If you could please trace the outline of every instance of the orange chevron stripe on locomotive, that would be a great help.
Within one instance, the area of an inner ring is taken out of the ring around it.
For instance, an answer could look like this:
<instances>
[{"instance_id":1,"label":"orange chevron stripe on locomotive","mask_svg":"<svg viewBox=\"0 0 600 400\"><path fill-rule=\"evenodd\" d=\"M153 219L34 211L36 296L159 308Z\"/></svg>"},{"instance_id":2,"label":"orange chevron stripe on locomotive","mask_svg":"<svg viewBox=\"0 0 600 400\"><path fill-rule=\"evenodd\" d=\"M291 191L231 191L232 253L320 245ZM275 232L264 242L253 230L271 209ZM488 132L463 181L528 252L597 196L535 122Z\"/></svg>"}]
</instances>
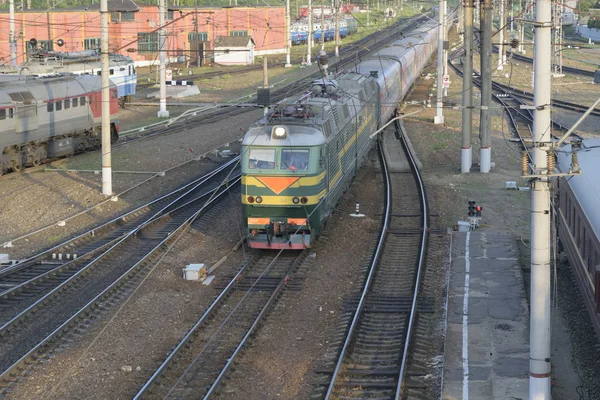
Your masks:
<instances>
[{"instance_id":1,"label":"orange chevron stripe on locomotive","mask_svg":"<svg viewBox=\"0 0 600 400\"><path fill-rule=\"evenodd\" d=\"M263 176L256 176L255 178L258 180L275 193L279 194L300 179L300 177L291 177L285 176L277 177L273 176L269 177Z\"/></svg>"}]
</instances>

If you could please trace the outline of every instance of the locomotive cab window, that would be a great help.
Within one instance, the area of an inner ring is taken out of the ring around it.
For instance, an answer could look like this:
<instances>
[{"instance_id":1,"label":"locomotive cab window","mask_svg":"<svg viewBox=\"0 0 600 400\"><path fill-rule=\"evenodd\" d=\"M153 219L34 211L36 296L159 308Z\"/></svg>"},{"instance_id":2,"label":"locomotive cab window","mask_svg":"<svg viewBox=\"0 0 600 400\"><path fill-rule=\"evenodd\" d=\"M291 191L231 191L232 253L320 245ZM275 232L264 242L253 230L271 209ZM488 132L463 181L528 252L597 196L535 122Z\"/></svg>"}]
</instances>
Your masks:
<instances>
[{"instance_id":1,"label":"locomotive cab window","mask_svg":"<svg viewBox=\"0 0 600 400\"><path fill-rule=\"evenodd\" d=\"M308 170L309 164L309 159L310 151L307 149L296 149L292 150L282 150L281 155L281 159L280 168L281 170L304 171Z\"/></svg>"},{"instance_id":2,"label":"locomotive cab window","mask_svg":"<svg viewBox=\"0 0 600 400\"><path fill-rule=\"evenodd\" d=\"M248 165L249 169L275 169L275 165L276 149L270 149L252 148L249 152L249 163Z\"/></svg>"}]
</instances>

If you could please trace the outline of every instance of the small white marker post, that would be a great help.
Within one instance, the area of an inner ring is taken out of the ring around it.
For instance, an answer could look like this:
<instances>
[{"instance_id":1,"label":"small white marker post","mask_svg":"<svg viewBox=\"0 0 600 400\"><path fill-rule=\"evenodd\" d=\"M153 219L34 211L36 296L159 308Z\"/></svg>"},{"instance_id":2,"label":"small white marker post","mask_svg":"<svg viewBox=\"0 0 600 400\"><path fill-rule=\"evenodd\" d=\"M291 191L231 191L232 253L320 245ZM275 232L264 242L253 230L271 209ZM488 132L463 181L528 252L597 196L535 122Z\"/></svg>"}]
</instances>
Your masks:
<instances>
[{"instance_id":1,"label":"small white marker post","mask_svg":"<svg viewBox=\"0 0 600 400\"><path fill-rule=\"evenodd\" d=\"M350 216L353 217L362 218L360 217L365 217L365 215L360 213L360 206L359 202L356 202L356 208L355 213L351 213Z\"/></svg>"}]
</instances>

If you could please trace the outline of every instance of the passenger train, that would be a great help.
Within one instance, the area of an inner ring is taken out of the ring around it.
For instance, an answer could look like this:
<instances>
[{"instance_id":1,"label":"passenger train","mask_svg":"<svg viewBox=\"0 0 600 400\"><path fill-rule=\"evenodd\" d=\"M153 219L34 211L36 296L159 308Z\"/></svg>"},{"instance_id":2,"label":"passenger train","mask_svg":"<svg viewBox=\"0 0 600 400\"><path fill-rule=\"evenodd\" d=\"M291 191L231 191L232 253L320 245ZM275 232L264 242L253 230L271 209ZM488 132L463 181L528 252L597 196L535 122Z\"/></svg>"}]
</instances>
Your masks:
<instances>
[{"instance_id":1,"label":"passenger train","mask_svg":"<svg viewBox=\"0 0 600 400\"><path fill-rule=\"evenodd\" d=\"M305 18L292 24L291 29L291 38L293 44L297 45L306 43L308 38L308 19ZM313 23L314 40L319 42L324 31L325 41L333 40L335 36L335 22L330 20L326 20L324 29L321 29L321 19L315 19ZM358 22L353 18L340 18L339 27L339 33L341 39L358 31Z\"/></svg>"},{"instance_id":2,"label":"passenger train","mask_svg":"<svg viewBox=\"0 0 600 400\"><path fill-rule=\"evenodd\" d=\"M559 180L557 221L560 244L566 254L582 293L594 327L600 338L600 271L597 267L600 263L600 195L600 181L596 172L600 170L600 138L584 139L576 148L582 147L577 153L578 164L582 172L581 175L570 176ZM562 147L558 154L558 166L562 173L574 169L571 154L574 146L568 145Z\"/></svg>"},{"instance_id":3,"label":"passenger train","mask_svg":"<svg viewBox=\"0 0 600 400\"><path fill-rule=\"evenodd\" d=\"M101 77L96 75L45 77L38 78L29 76L11 75L0 75L0 153L0 175L10 169L18 171L25 166L38 165L46 159L69 155L77 152L99 147L101 140ZM112 118L118 111L117 88L111 84L110 93L111 137L112 142L118 140L118 123Z\"/></svg>"},{"instance_id":4,"label":"passenger train","mask_svg":"<svg viewBox=\"0 0 600 400\"><path fill-rule=\"evenodd\" d=\"M5 70L2 72L23 75L30 75L38 77L56 76L63 74L86 75L101 75L101 63L99 50L86 50L79 52L67 52L37 51L31 55L29 60L15 69ZM133 60L129 57L118 54L110 54L109 59L109 73L111 82L116 86L119 98L122 102L129 101L136 92L137 78L136 69Z\"/></svg>"},{"instance_id":5,"label":"passenger train","mask_svg":"<svg viewBox=\"0 0 600 400\"><path fill-rule=\"evenodd\" d=\"M424 23L405 38L398 40L367 58L356 66L354 71L316 80L307 93L288 98L272 108L268 114L250 127L242 142L242 212L249 246L253 248L278 249L304 249L312 246L325 221L346 189L373 143L369 136L394 115L397 106L421 72L434 50L438 35L437 22L431 21Z\"/></svg>"}]
</instances>

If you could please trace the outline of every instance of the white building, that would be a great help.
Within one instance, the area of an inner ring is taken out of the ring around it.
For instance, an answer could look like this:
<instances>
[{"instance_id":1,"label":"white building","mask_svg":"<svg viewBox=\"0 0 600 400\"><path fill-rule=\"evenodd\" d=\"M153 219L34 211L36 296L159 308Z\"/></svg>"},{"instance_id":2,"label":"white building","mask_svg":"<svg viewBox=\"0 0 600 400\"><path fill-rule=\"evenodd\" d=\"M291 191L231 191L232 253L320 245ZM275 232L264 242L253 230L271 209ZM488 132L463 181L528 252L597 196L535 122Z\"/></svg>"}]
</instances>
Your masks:
<instances>
[{"instance_id":1,"label":"white building","mask_svg":"<svg viewBox=\"0 0 600 400\"><path fill-rule=\"evenodd\" d=\"M214 62L223 65L246 65L254 63L254 53L255 43L251 36L217 36L214 42Z\"/></svg>"}]
</instances>

